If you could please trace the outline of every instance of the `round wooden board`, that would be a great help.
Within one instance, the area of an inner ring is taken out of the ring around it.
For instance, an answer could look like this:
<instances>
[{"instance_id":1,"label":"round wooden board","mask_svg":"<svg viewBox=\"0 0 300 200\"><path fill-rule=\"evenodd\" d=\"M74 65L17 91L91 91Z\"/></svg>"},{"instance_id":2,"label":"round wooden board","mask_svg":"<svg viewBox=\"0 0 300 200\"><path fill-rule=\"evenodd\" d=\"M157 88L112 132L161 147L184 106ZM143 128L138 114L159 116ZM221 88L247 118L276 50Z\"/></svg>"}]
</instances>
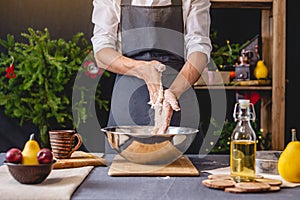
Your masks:
<instances>
[{"instance_id":1,"label":"round wooden board","mask_svg":"<svg viewBox=\"0 0 300 200\"><path fill-rule=\"evenodd\" d=\"M230 187L234 187L235 185L235 181L231 180L215 180L205 179L207 180L203 180L202 183L205 186L211 188L220 189L224 189Z\"/></svg>"},{"instance_id":2,"label":"round wooden board","mask_svg":"<svg viewBox=\"0 0 300 200\"><path fill-rule=\"evenodd\" d=\"M261 182L262 183L258 182L239 182L241 183L237 183L236 182L235 187L243 190L246 192L257 192L269 190L271 186L269 184Z\"/></svg>"},{"instance_id":3,"label":"round wooden board","mask_svg":"<svg viewBox=\"0 0 300 200\"><path fill-rule=\"evenodd\" d=\"M233 178L228 174L210 174L212 175L208 175L208 179L214 179L229 180L233 180ZM257 179L263 179L264 177L262 175L256 174L255 177Z\"/></svg>"},{"instance_id":4,"label":"round wooden board","mask_svg":"<svg viewBox=\"0 0 300 200\"><path fill-rule=\"evenodd\" d=\"M253 193L253 191L246 191L243 189L238 188L234 187L229 187L231 188L225 188L224 190L225 192L236 193ZM280 191L281 188L278 186L271 186L269 190L257 191L258 192L273 192Z\"/></svg>"},{"instance_id":5,"label":"round wooden board","mask_svg":"<svg viewBox=\"0 0 300 200\"><path fill-rule=\"evenodd\" d=\"M256 174L255 177L256 179L260 178L260 179L264 178L262 175L258 174Z\"/></svg>"},{"instance_id":6,"label":"round wooden board","mask_svg":"<svg viewBox=\"0 0 300 200\"><path fill-rule=\"evenodd\" d=\"M272 186L280 186L282 183L282 181L277 179L263 178L256 178L255 181L258 182L266 183Z\"/></svg>"},{"instance_id":7,"label":"round wooden board","mask_svg":"<svg viewBox=\"0 0 300 200\"><path fill-rule=\"evenodd\" d=\"M202 181L202 184L207 187L217 189L222 189L226 192L235 193L245 193L266 192L273 192L280 191L280 186L282 183L282 181L277 179L264 178L262 175L256 175L255 182L238 182L240 183L235 182L231 176L227 174L210 174L212 175L208 175L208 179Z\"/></svg>"},{"instance_id":8,"label":"round wooden board","mask_svg":"<svg viewBox=\"0 0 300 200\"><path fill-rule=\"evenodd\" d=\"M280 191L281 187L280 189L280 186L271 186L269 190L267 190L271 192Z\"/></svg>"},{"instance_id":9,"label":"round wooden board","mask_svg":"<svg viewBox=\"0 0 300 200\"><path fill-rule=\"evenodd\" d=\"M215 179L220 180L233 180L231 176L226 174L210 174L212 175L208 175L208 179L215 180Z\"/></svg>"},{"instance_id":10,"label":"round wooden board","mask_svg":"<svg viewBox=\"0 0 300 200\"><path fill-rule=\"evenodd\" d=\"M224 190L225 192L236 193L246 193L246 191L242 189L234 187L229 187L231 188L225 188Z\"/></svg>"}]
</instances>

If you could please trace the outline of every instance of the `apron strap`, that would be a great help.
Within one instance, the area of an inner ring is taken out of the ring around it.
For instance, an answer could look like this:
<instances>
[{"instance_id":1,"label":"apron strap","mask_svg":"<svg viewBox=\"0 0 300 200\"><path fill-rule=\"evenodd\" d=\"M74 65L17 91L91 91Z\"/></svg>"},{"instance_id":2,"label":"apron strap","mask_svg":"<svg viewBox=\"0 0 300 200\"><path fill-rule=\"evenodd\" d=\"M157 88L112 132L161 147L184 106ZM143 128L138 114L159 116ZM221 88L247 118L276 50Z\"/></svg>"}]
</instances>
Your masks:
<instances>
[{"instance_id":1,"label":"apron strap","mask_svg":"<svg viewBox=\"0 0 300 200\"><path fill-rule=\"evenodd\" d=\"M121 6L127 6L131 5L131 1L133 0L121 0Z\"/></svg>"},{"instance_id":2,"label":"apron strap","mask_svg":"<svg viewBox=\"0 0 300 200\"><path fill-rule=\"evenodd\" d=\"M131 1L133 0L121 0L121 6L125 6L124 5L126 6L131 5ZM177 5L182 5L182 0L171 0L171 4L174 5L179 6Z\"/></svg>"},{"instance_id":3,"label":"apron strap","mask_svg":"<svg viewBox=\"0 0 300 200\"><path fill-rule=\"evenodd\" d=\"M181 6L182 4L182 0L171 0L171 4L177 6Z\"/></svg>"}]
</instances>

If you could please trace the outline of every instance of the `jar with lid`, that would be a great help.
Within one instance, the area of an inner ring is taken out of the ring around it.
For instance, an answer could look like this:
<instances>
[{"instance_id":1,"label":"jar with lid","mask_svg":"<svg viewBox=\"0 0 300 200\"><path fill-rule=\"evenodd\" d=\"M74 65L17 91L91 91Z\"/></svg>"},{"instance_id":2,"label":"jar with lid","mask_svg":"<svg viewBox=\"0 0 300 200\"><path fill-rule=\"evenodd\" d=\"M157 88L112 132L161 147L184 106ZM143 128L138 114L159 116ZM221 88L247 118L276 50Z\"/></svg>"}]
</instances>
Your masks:
<instances>
[{"instance_id":1,"label":"jar with lid","mask_svg":"<svg viewBox=\"0 0 300 200\"><path fill-rule=\"evenodd\" d=\"M251 121L255 121L255 112L253 104L249 100L241 99L235 104L233 116L237 123L235 128L232 133L230 145L230 174L233 179L238 182L245 182L254 181L255 177L255 169L256 163L255 165L256 153L256 135L251 125Z\"/></svg>"}]
</instances>

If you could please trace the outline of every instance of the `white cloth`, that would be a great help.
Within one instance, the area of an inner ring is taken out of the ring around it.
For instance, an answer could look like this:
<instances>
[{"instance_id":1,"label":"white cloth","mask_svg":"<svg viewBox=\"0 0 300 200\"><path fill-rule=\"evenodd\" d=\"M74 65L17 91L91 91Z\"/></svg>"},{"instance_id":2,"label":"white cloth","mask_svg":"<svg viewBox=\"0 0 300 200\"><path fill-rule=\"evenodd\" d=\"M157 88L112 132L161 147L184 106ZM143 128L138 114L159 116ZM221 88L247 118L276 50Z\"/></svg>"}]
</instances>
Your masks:
<instances>
[{"instance_id":1,"label":"white cloth","mask_svg":"<svg viewBox=\"0 0 300 200\"><path fill-rule=\"evenodd\" d=\"M192 52L201 52L207 55L209 61L210 58L210 53L212 48L209 36L210 26L211 21L210 18L210 6L211 4L209 0L182 0L183 6L183 13L185 41L185 54L187 58ZM94 0L93 3L94 7L92 17L92 21L94 24L94 30L92 39L93 49L96 52L107 47L115 49L121 53L121 39L119 31L120 15L121 8L120 7L121 0ZM132 0L132 5L143 6L163 6L171 4L171 0Z\"/></svg>"},{"instance_id":2,"label":"white cloth","mask_svg":"<svg viewBox=\"0 0 300 200\"><path fill-rule=\"evenodd\" d=\"M1 200L70 200L73 193L91 171L95 167L91 166L83 167L67 169L58 169L52 170L48 177L40 184L22 184L16 181L10 174L6 165L2 165L0 168L0 188Z\"/></svg>"}]
</instances>

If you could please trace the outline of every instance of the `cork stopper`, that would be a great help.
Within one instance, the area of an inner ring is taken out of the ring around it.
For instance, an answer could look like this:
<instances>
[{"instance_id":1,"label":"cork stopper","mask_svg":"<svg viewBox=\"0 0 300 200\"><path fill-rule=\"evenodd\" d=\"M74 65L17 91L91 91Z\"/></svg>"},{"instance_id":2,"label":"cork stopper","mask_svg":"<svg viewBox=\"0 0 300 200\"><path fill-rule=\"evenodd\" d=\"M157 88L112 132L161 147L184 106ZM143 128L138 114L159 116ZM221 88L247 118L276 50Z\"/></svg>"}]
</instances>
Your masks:
<instances>
[{"instance_id":1,"label":"cork stopper","mask_svg":"<svg viewBox=\"0 0 300 200\"><path fill-rule=\"evenodd\" d=\"M240 108L245 109L248 107L249 107L250 103L250 100L244 99L240 99L238 100L240 107Z\"/></svg>"},{"instance_id":2,"label":"cork stopper","mask_svg":"<svg viewBox=\"0 0 300 200\"><path fill-rule=\"evenodd\" d=\"M292 130L291 128L291 132L292 136L291 137L291 141L297 141L296 133L296 129L294 127Z\"/></svg>"}]
</instances>

